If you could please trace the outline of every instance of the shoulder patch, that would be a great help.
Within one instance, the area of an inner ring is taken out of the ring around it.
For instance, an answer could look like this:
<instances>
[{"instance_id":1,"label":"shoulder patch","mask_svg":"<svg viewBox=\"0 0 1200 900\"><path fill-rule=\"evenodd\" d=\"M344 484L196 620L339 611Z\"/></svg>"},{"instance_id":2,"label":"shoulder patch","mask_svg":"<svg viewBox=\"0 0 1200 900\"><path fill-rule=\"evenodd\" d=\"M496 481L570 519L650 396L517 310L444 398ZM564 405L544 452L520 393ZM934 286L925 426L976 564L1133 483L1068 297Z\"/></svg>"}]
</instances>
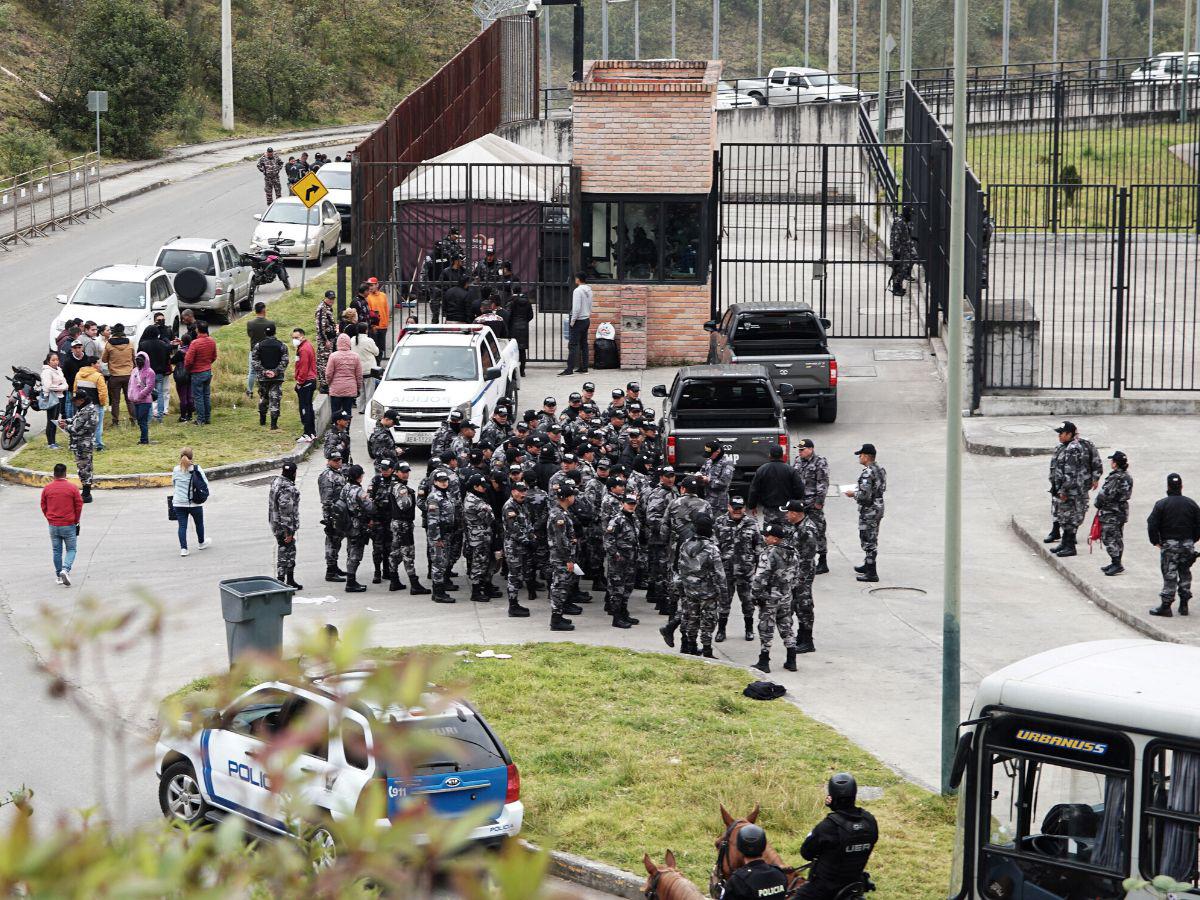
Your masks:
<instances>
[{"instance_id":1,"label":"shoulder patch","mask_svg":"<svg viewBox=\"0 0 1200 900\"><path fill-rule=\"evenodd\" d=\"M558 527L563 527L566 523L566 519L561 517L554 520L554 524Z\"/></svg>"},{"instance_id":2,"label":"shoulder patch","mask_svg":"<svg viewBox=\"0 0 1200 900\"><path fill-rule=\"evenodd\" d=\"M514 518L518 515L517 514L515 510L510 510L507 514L509 518Z\"/></svg>"}]
</instances>

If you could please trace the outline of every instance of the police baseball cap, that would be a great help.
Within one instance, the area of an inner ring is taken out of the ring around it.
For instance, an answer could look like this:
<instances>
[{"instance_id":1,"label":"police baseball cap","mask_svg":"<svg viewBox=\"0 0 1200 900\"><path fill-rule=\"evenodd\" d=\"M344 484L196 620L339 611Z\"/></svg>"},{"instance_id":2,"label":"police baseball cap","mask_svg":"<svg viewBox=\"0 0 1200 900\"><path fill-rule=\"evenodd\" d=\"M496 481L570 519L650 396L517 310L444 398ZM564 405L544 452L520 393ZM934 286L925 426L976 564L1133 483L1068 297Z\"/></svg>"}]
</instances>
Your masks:
<instances>
[{"instance_id":1,"label":"police baseball cap","mask_svg":"<svg viewBox=\"0 0 1200 900\"><path fill-rule=\"evenodd\" d=\"M510 411L507 406L499 405L494 411L494 415L506 417L510 416Z\"/></svg>"},{"instance_id":2,"label":"police baseball cap","mask_svg":"<svg viewBox=\"0 0 1200 900\"><path fill-rule=\"evenodd\" d=\"M617 408L611 411L610 418L626 419L626 413L623 409Z\"/></svg>"},{"instance_id":3,"label":"police baseball cap","mask_svg":"<svg viewBox=\"0 0 1200 900\"><path fill-rule=\"evenodd\" d=\"M324 292L324 297L332 299L336 297L336 293L332 290L328 290Z\"/></svg>"},{"instance_id":4,"label":"police baseball cap","mask_svg":"<svg viewBox=\"0 0 1200 900\"><path fill-rule=\"evenodd\" d=\"M734 496L729 499L729 506L735 509L745 509L745 499L739 496Z\"/></svg>"},{"instance_id":5,"label":"police baseball cap","mask_svg":"<svg viewBox=\"0 0 1200 900\"><path fill-rule=\"evenodd\" d=\"M564 481L555 486L555 495L562 499L573 496L577 493L575 488L570 482Z\"/></svg>"},{"instance_id":6,"label":"police baseball cap","mask_svg":"<svg viewBox=\"0 0 1200 900\"><path fill-rule=\"evenodd\" d=\"M537 434L533 434L526 441L527 446L536 446L540 447L543 443L543 438Z\"/></svg>"},{"instance_id":7,"label":"police baseball cap","mask_svg":"<svg viewBox=\"0 0 1200 900\"><path fill-rule=\"evenodd\" d=\"M572 392L569 396L569 402L574 403L582 403L582 395L578 392Z\"/></svg>"},{"instance_id":8,"label":"police baseball cap","mask_svg":"<svg viewBox=\"0 0 1200 900\"><path fill-rule=\"evenodd\" d=\"M569 453L569 452L562 455L561 460L562 463L573 463L577 462L577 458L573 453Z\"/></svg>"},{"instance_id":9,"label":"police baseball cap","mask_svg":"<svg viewBox=\"0 0 1200 900\"><path fill-rule=\"evenodd\" d=\"M693 518L693 526L697 534L703 537L707 537L712 535L714 522L711 516L706 513L702 513Z\"/></svg>"},{"instance_id":10,"label":"police baseball cap","mask_svg":"<svg viewBox=\"0 0 1200 900\"><path fill-rule=\"evenodd\" d=\"M791 512L789 511L801 512L805 509L803 501L794 499L789 501L785 504L779 507L780 512Z\"/></svg>"},{"instance_id":11,"label":"police baseball cap","mask_svg":"<svg viewBox=\"0 0 1200 900\"><path fill-rule=\"evenodd\" d=\"M461 423L460 429L470 429L474 430L476 427L474 423L470 420L466 420Z\"/></svg>"},{"instance_id":12,"label":"police baseball cap","mask_svg":"<svg viewBox=\"0 0 1200 900\"><path fill-rule=\"evenodd\" d=\"M700 481L693 475L689 475L683 480L682 487L689 490L695 490L699 487Z\"/></svg>"},{"instance_id":13,"label":"police baseball cap","mask_svg":"<svg viewBox=\"0 0 1200 900\"><path fill-rule=\"evenodd\" d=\"M864 443L859 449L855 451L854 455L869 454L867 455L876 456L876 450L875 445L868 443Z\"/></svg>"},{"instance_id":14,"label":"police baseball cap","mask_svg":"<svg viewBox=\"0 0 1200 900\"><path fill-rule=\"evenodd\" d=\"M486 487L487 483L483 476L477 473L470 476L467 481L467 487L469 490L473 490L478 487Z\"/></svg>"},{"instance_id":15,"label":"police baseball cap","mask_svg":"<svg viewBox=\"0 0 1200 900\"><path fill-rule=\"evenodd\" d=\"M623 464L617 463L611 467L611 471L614 476L624 475L627 469Z\"/></svg>"},{"instance_id":16,"label":"police baseball cap","mask_svg":"<svg viewBox=\"0 0 1200 900\"><path fill-rule=\"evenodd\" d=\"M658 475L665 477L675 477L676 473L673 467L668 465L661 467L658 471Z\"/></svg>"},{"instance_id":17,"label":"police baseball cap","mask_svg":"<svg viewBox=\"0 0 1200 900\"><path fill-rule=\"evenodd\" d=\"M615 476L610 479L608 484L609 488L622 487L626 486L627 482L625 478L619 476Z\"/></svg>"},{"instance_id":18,"label":"police baseball cap","mask_svg":"<svg viewBox=\"0 0 1200 900\"><path fill-rule=\"evenodd\" d=\"M1127 462L1127 455L1123 451L1117 450L1107 458L1122 463Z\"/></svg>"},{"instance_id":19,"label":"police baseball cap","mask_svg":"<svg viewBox=\"0 0 1200 900\"><path fill-rule=\"evenodd\" d=\"M784 538L788 535L786 530L780 523L769 523L764 530L764 534L767 536L772 536L778 538Z\"/></svg>"},{"instance_id":20,"label":"police baseball cap","mask_svg":"<svg viewBox=\"0 0 1200 900\"><path fill-rule=\"evenodd\" d=\"M800 440L797 445L798 449L815 448L815 443L810 439L806 438Z\"/></svg>"},{"instance_id":21,"label":"police baseball cap","mask_svg":"<svg viewBox=\"0 0 1200 900\"><path fill-rule=\"evenodd\" d=\"M451 411L448 417L448 421L453 422L460 422L463 420L464 416L461 410L455 410Z\"/></svg>"},{"instance_id":22,"label":"police baseball cap","mask_svg":"<svg viewBox=\"0 0 1200 900\"><path fill-rule=\"evenodd\" d=\"M619 398L624 396L624 391L619 388L614 388L611 393L611 395L614 399Z\"/></svg>"},{"instance_id":23,"label":"police baseball cap","mask_svg":"<svg viewBox=\"0 0 1200 900\"><path fill-rule=\"evenodd\" d=\"M327 455L327 459L331 460L335 459L337 460L341 460L344 458L342 453L338 450L333 450Z\"/></svg>"},{"instance_id":24,"label":"police baseball cap","mask_svg":"<svg viewBox=\"0 0 1200 900\"><path fill-rule=\"evenodd\" d=\"M406 473L411 471L411 467L409 463L402 461L396 465L396 470L399 472L406 472Z\"/></svg>"},{"instance_id":25,"label":"police baseball cap","mask_svg":"<svg viewBox=\"0 0 1200 900\"><path fill-rule=\"evenodd\" d=\"M653 408L645 407L643 410L643 421L647 423L653 421L656 417L656 412Z\"/></svg>"},{"instance_id":26,"label":"police baseball cap","mask_svg":"<svg viewBox=\"0 0 1200 900\"><path fill-rule=\"evenodd\" d=\"M282 474L287 475L294 476L297 470L297 465L293 462L290 461L283 464L281 468Z\"/></svg>"},{"instance_id":27,"label":"police baseball cap","mask_svg":"<svg viewBox=\"0 0 1200 900\"><path fill-rule=\"evenodd\" d=\"M784 455L784 448L778 444L774 444L770 447L769 454L772 459L781 459Z\"/></svg>"},{"instance_id":28,"label":"police baseball cap","mask_svg":"<svg viewBox=\"0 0 1200 900\"><path fill-rule=\"evenodd\" d=\"M612 464L610 458L604 457L597 461L596 465L598 469L609 469Z\"/></svg>"},{"instance_id":29,"label":"police baseball cap","mask_svg":"<svg viewBox=\"0 0 1200 900\"><path fill-rule=\"evenodd\" d=\"M583 391L591 392L595 392L595 387L594 383L590 382L585 382L582 386Z\"/></svg>"},{"instance_id":30,"label":"police baseball cap","mask_svg":"<svg viewBox=\"0 0 1200 900\"><path fill-rule=\"evenodd\" d=\"M514 463L509 465L508 470L510 474L521 474L523 470L522 466L516 463Z\"/></svg>"},{"instance_id":31,"label":"police baseball cap","mask_svg":"<svg viewBox=\"0 0 1200 900\"><path fill-rule=\"evenodd\" d=\"M441 462L446 463L456 459L456 454L453 452L448 450L439 454L438 458Z\"/></svg>"},{"instance_id":32,"label":"police baseball cap","mask_svg":"<svg viewBox=\"0 0 1200 900\"><path fill-rule=\"evenodd\" d=\"M588 433L588 437L591 438L603 439L605 435L604 431L598 429L594 429Z\"/></svg>"},{"instance_id":33,"label":"police baseball cap","mask_svg":"<svg viewBox=\"0 0 1200 900\"><path fill-rule=\"evenodd\" d=\"M515 431L519 433L525 433L529 431L529 427L527 423L523 422L518 422L515 426Z\"/></svg>"},{"instance_id":34,"label":"police baseball cap","mask_svg":"<svg viewBox=\"0 0 1200 900\"><path fill-rule=\"evenodd\" d=\"M269 145L266 149L267 152L274 152L274 148L270 146Z\"/></svg>"},{"instance_id":35,"label":"police baseball cap","mask_svg":"<svg viewBox=\"0 0 1200 900\"><path fill-rule=\"evenodd\" d=\"M721 449L721 445L716 442L711 441L705 443L703 448L705 453L713 453L720 449Z\"/></svg>"},{"instance_id":36,"label":"police baseball cap","mask_svg":"<svg viewBox=\"0 0 1200 900\"><path fill-rule=\"evenodd\" d=\"M399 412L393 408L389 408L384 411L380 419L386 418L396 422L399 418Z\"/></svg>"},{"instance_id":37,"label":"police baseball cap","mask_svg":"<svg viewBox=\"0 0 1200 900\"><path fill-rule=\"evenodd\" d=\"M528 485L522 481L511 481L509 487L510 491L526 492L528 488Z\"/></svg>"},{"instance_id":38,"label":"police baseball cap","mask_svg":"<svg viewBox=\"0 0 1200 900\"><path fill-rule=\"evenodd\" d=\"M1073 434L1077 433L1077 428L1075 424L1069 420L1065 420L1053 430L1060 434L1065 433L1069 433Z\"/></svg>"},{"instance_id":39,"label":"police baseball cap","mask_svg":"<svg viewBox=\"0 0 1200 900\"><path fill-rule=\"evenodd\" d=\"M632 381L626 384L626 391L631 391L635 393L640 393L640 383Z\"/></svg>"},{"instance_id":40,"label":"police baseball cap","mask_svg":"<svg viewBox=\"0 0 1200 900\"><path fill-rule=\"evenodd\" d=\"M450 473L446 470L440 469L435 472L434 477L434 481L448 481L450 477Z\"/></svg>"},{"instance_id":41,"label":"police baseball cap","mask_svg":"<svg viewBox=\"0 0 1200 900\"><path fill-rule=\"evenodd\" d=\"M546 430L548 433L561 434L563 430L561 425L557 423L553 423L548 426Z\"/></svg>"},{"instance_id":42,"label":"police baseball cap","mask_svg":"<svg viewBox=\"0 0 1200 900\"><path fill-rule=\"evenodd\" d=\"M622 501L624 504L637 503L639 499L637 493L626 493L623 498Z\"/></svg>"},{"instance_id":43,"label":"police baseball cap","mask_svg":"<svg viewBox=\"0 0 1200 900\"><path fill-rule=\"evenodd\" d=\"M644 422L642 425L642 430L648 434L656 434L659 432L659 428L657 424L652 422Z\"/></svg>"},{"instance_id":44,"label":"police baseball cap","mask_svg":"<svg viewBox=\"0 0 1200 900\"><path fill-rule=\"evenodd\" d=\"M379 462L379 466L381 470L388 469L395 469L395 461L389 458L382 458Z\"/></svg>"},{"instance_id":45,"label":"police baseball cap","mask_svg":"<svg viewBox=\"0 0 1200 900\"><path fill-rule=\"evenodd\" d=\"M343 410L339 410L334 416L335 421L341 421L343 420L349 422L353 416L349 411Z\"/></svg>"},{"instance_id":46,"label":"police baseball cap","mask_svg":"<svg viewBox=\"0 0 1200 900\"><path fill-rule=\"evenodd\" d=\"M1182 479L1180 475L1176 473L1170 473L1167 477L1167 488L1182 488Z\"/></svg>"},{"instance_id":47,"label":"police baseball cap","mask_svg":"<svg viewBox=\"0 0 1200 900\"><path fill-rule=\"evenodd\" d=\"M543 404L545 406L557 406L557 402L555 398L551 396L549 396L544 399Z\"/></svg>"}]
</instances>

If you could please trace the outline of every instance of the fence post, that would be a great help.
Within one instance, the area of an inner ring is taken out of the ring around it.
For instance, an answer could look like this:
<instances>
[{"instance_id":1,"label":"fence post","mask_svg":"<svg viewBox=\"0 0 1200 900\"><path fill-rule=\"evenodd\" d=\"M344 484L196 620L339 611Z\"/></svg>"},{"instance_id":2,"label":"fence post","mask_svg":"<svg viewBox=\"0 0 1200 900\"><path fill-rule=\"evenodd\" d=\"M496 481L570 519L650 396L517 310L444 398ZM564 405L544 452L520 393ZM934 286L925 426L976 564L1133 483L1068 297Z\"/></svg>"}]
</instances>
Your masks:
<instances>
[{"instance_id":1,"label":"fence post","mask_svg":"<svg viewBox=\"0 0 1200 900\"><path fill-rule=\"evenodd\" d=\"M1055 79L1053 95L1051 164L1052 168L1049 181L1050 187L1050 231L1056 234L1058 222L1058 207L1060 174L1061 170L1061 136L1062 120L1065 103L1066 85L1061 79Z\"/></svg>"},{"instance_id":2,"label":"fence post","mask_svg":"<svg viewBox=\"0 0 1200 900\"><path fill-rule=\"evenodd\" d=\"M828 249L827 245L828 227L828 154L829 148L827 144L821 144L821 178L820 235L819 273L820 283L820 317L827 318L827 299L826 295L827 281L827 259ZM878 147L882 153L882 144Z\"/></svg>"},{"instance_id":3,"label":"fence post","mask_svg":"<svg viewBox=\"0 0 1200 900\"><path fill-rule=\"evenodd\" d=\"M722 214L721 191L723 174L721 149L713 152L711 198L708 225L708 255L711 268L710 287L710 318L716 320L720 318L721 309L720 302L720 252L721 218ZM577 218L574 210L571 215L574 222Z\"/></svg>"},{"instance_id":4,"label":"fence post","mask_svg":"<svg viewBox=\"0 0 1200 900\"><path fill-rule=\"evenodd\" d=\"M1124 347L1125 325L1127 231L1127 221L1129 189L1121 186L1117 194L1117 224L1115 270L1113 329L1112 385L1114 398L1120 399L1122 395L1122 386L1124 374Z\"/></svg>"}]
</instances>

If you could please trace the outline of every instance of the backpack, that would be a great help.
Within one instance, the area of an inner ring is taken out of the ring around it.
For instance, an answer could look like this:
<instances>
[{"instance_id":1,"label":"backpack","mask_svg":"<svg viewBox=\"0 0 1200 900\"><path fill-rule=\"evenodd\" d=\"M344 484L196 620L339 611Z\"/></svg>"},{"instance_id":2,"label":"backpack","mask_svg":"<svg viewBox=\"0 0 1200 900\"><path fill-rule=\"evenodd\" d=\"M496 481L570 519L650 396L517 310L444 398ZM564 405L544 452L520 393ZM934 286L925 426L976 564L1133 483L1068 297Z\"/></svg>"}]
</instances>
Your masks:
<instances>
[{"instance_id":1,"label":"backpack","mask_svg":"<svg viewBox=\"0 0 1200 900\"><path fill-rule=\"evenodd\" d=\"M344 488L329 505L326 516L326 523L336 534L343 535L349 534L351 527L351 516Z\"/></svg>"},{"instance_id":2,"label":"backpack","mask_svg":"<svg viewBox=\"0 0 1200 900\"><path fill-rule=\"evenodd\" d=\"M192 468L188 495L191 502L197 505L203 504L210 497L210 489L207 481L205 477L198 466L194 465Z\"/></svg>"}]
</instances>

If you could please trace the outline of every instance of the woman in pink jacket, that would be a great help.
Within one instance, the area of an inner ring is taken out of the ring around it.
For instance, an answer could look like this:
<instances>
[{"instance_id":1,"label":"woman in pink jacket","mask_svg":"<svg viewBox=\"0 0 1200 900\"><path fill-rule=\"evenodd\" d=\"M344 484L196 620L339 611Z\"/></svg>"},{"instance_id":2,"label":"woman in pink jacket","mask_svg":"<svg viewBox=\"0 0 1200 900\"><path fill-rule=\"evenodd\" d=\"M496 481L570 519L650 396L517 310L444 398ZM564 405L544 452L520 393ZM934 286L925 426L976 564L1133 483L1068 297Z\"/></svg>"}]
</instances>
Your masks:
<instances>
[{"instance_id":1,"label":"woman in pink jacket","mask_svg":"<svg viewBox=\"0 0 1200 900\"><path fill-rule=\"evenodd\" d=\"M135 358L135 363L126 386L126 398L133 407L135 417L141 432L139 444L149 445L149 419L155 396L156 376L150 364L147 352L138 351Z\"/></svg>"},{"instance_id":2,"label":"woman in pink jacket","mask_svg":"<svg viewBox=\"0 0 1200 900\"><path fill-rule=\"evenodd\" d=\"M336 349L328 358L325 371L331 403L331 414L335 419L339 412L344 412L349 416L352 412L357 397L362 390L363 382L363 371L361 359L353 350L350 337L344 333L337 337Z\"/></svg>"}]
</instances>

